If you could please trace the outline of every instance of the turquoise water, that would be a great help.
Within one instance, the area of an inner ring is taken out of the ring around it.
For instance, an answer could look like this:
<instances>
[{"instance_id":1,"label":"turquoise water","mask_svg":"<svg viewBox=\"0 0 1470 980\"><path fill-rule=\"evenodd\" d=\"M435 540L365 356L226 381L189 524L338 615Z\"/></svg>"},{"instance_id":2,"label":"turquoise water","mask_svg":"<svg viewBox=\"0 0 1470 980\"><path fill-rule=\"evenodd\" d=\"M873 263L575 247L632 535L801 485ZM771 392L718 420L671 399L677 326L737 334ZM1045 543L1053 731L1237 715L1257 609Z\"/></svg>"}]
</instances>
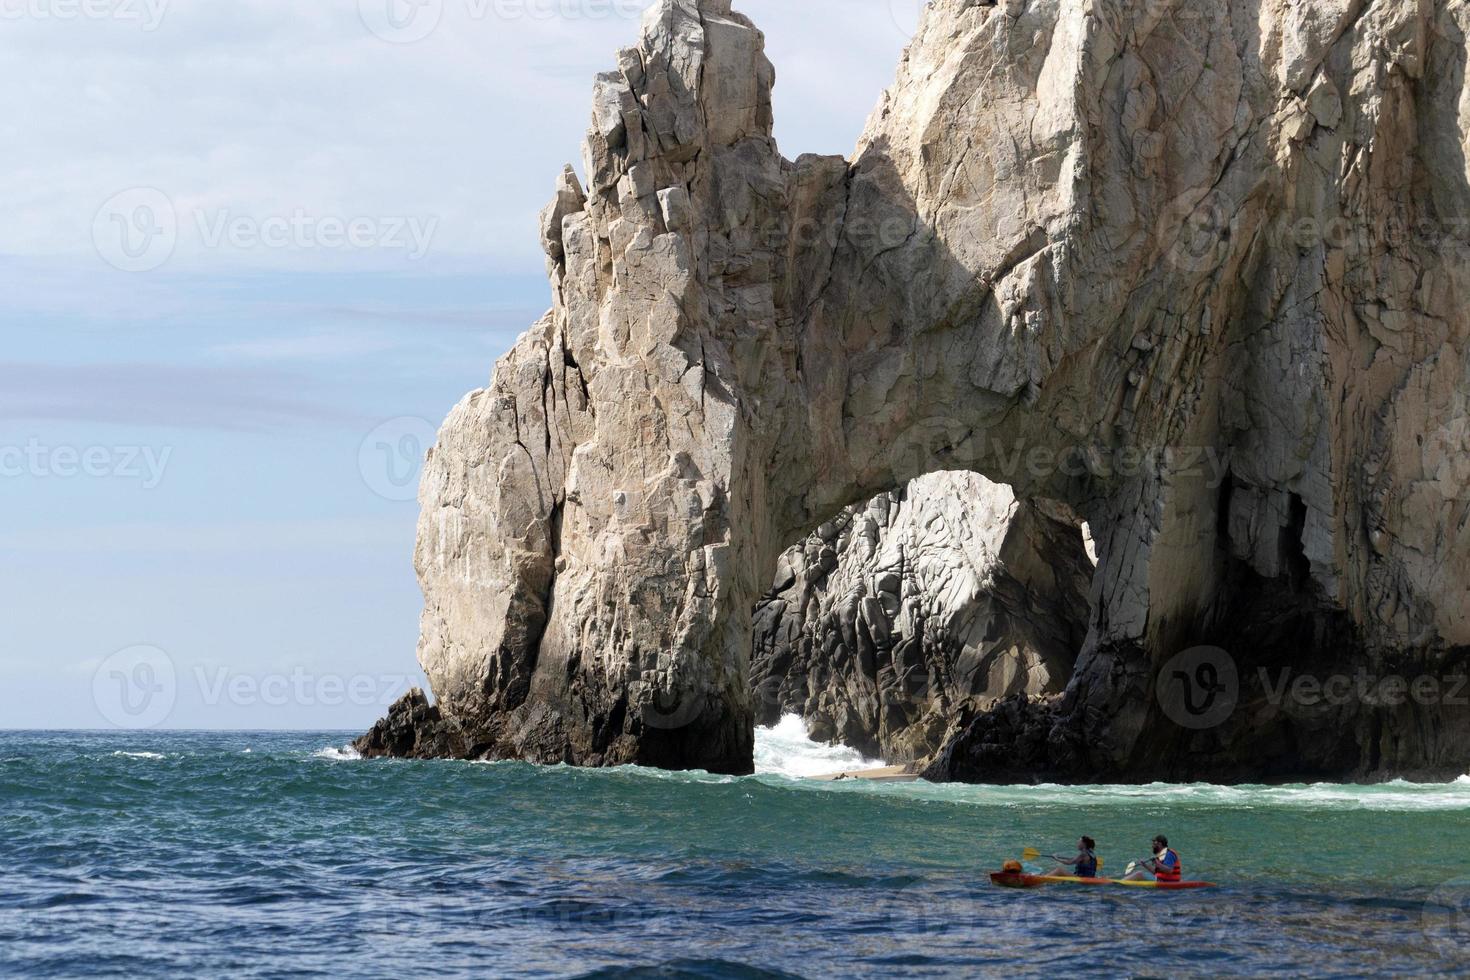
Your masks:
<instances>
[{"instance_id":1,"label":"turquoise water","mask_svg":"<svg viewBox=\"0 0 1470 980\"><path fill-rule=\"evenodd\" d=\"M402 976L414 974L584 976L848 976L1100 973L1191 976L1275 973L1325 976L1436 975L1470 970L1470 779L1444 786L1236 788L1190 787L1015 788L803 782L773 774L742 779L633 770L588 771L509 764L363 762L331 749L347 739L342 734L0 733L0 974L26 976ZM1111 873L1142 854L1157 832L1167 833L1194 876L1220 882L1218 890L1184 893L1059 887L1023 893L993 888L984 875L1028 845L1062 851L1082 832L1095 836Z\"/></svg>"}]
</instances>

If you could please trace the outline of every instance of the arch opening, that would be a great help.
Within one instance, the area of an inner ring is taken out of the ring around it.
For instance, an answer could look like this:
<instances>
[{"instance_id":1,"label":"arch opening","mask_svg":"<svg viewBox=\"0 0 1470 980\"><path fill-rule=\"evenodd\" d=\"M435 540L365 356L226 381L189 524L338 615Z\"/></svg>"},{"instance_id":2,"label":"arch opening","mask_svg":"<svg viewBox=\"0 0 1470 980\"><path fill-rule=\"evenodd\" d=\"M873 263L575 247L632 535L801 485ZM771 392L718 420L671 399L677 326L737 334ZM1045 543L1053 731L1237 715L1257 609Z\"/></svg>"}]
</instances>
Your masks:
<instances>
[{"instance_id":1,"label":"arch opening","mask_svg":"<svg viewBox=\"0 0 1470 980\"><path fill-rule=\"evenodd\" d=\"M892 766L920 767L937 753L968 716L1010 696L1057 697L1065 690L1086 637L1090 607L1088 595L1095 566L1083 524L1070 509L1047 500L1019 500L1010 487L966 471L935 472L844 510L783 553L770 589L755 606L750 678L757 727L772 727L793 714L802 720L812 741L843 745Z\"/></svg>"}]
</instances>

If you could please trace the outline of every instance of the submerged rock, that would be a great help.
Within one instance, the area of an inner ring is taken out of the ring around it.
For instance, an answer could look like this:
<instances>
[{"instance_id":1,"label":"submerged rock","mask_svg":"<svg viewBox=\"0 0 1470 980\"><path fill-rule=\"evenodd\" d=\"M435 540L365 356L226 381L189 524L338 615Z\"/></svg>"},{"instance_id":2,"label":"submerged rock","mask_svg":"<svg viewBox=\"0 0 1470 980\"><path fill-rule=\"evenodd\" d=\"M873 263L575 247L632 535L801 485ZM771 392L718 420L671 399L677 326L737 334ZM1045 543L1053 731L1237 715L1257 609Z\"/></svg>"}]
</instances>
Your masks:
<instances>
[{"instance_id":1,"label":"submerged rock","mask_svg":"<svg viewBox=\"0 0 1470 980\"><path fill-rule=\"evenodd\" d=\"M1015 741L1031 775L1065 779L1443 775L1470 770L1470 710L1449 693L1470 659L1470 171L1466 158L1470 6L1399 0L1231 0L1221 3L934 0L852 158L780 156L771 137L771 69L760 32L725 0L658 0L639 39L596 84L584 188L564 173L542 224L555 306L448 417L425 471L416 561L426 598L419 654L443 713L483 755L593 765L625 762L748 772L756 706L750 686L751 615L787 547L858 504L933 471L965 469L1010 486L1019 501L1058 500L1088 520L1098 548L1087 633L1065 693L1044 706L956 719L934 776L990 779ZM1437 678L1435 699L1356 697L1327 708L1279 688L1282 671ZM1207 643L1225 654L1205 664L1190 650Z\"/></svg>"},{"instance_id":2,"label":"submerged rock","mask_svg":"<svg viewBox=\"0 0 1470 980\"><path fill-rule=\"evenodd\" d=\"M385 757L418 759L473 758L476 754L474 747L464 738L459 725L452 719L447 719L420 688L414 688L392 705L385 718L377 722L371 730L353 743L353 747L364 759Z\"/></svg>"}]
</instances>

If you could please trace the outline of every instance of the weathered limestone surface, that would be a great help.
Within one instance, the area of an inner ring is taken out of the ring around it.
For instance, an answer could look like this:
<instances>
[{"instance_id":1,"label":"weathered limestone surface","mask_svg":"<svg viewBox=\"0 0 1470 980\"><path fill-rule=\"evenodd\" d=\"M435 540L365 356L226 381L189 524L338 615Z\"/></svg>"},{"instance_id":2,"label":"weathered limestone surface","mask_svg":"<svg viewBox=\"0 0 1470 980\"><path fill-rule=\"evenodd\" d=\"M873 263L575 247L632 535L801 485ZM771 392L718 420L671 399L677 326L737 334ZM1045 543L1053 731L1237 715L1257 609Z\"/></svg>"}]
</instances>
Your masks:
<instances>
[{"instance_id":1,"label":"weathered limestone surface","mask_svg":"<svg viewBox=\"0 0 1470 980\"><path fill-rule=\"evenodd\" d=\"M937 473L845 511L782 556L774 589L756 607L752 676L759 725L772 725L786 712L803 716L814 739L843 743L893 763L910 763L933 755L964 705L979 706L1009 695L1061 693L1086 635L1092 567L1076 517L1043 502L1019 502L1008 488L968 473Z\"/></svg>"},{"instance_id":2,"label":"weathered limestone surface","mask_svg":"<svg viewBox=\"0 0 1470 980\"><path fill-rule=\"evenodd\" d=\"M966 469L1011 486L1018 500L1057 500L1088 520L1099 550L1087 637L1064 696L958 719L931 776L984 779L1011 772L1071 779L1464 773L1470 760L1470 711L1445 701L1387 704L1359 698L1325 709L1272 699L1259 671L1357 671L1445 677L1464 671L1470 639L1470 191L1469 3L1425 0L934 0L852 158L781 158L770 136L772 72L758 31L725 0L658 0L635 46L596 85L584 188L568 173L542 223L555 306L449 417L425 474L417 562L427 601L419 653L443 712L467 733L466 753L587 764L630 762L747 771L752 751L751 614L786 548L845 509L932 471ZM1240 707L1207 729L1175 724L1156 699L1161 665L1198 642L1224 646L1238 667Z\"/></svg>"}]
</instances>

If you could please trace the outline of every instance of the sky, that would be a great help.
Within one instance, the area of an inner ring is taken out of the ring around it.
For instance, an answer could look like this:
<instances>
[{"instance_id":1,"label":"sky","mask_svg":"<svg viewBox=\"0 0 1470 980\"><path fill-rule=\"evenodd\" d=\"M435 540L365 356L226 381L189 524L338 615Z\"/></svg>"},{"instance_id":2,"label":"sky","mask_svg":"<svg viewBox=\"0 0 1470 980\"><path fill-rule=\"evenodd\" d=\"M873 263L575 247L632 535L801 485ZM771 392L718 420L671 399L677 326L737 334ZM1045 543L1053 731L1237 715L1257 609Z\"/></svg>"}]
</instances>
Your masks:
<instances>
[{"instance_id":1,"label":"sky","mask_svg":"<svg viewBox=\"0 0 1470 980\"><path fill-rule=\"evenodd\" d=\"M616 49L635 41L644 0L0 0L0 623L0 728L366 729L407 687L424 682L414 658L421 599L412 567L417 469L440 421L465 393L487 383L495 361L550 303L535 219L564 163L579 165L594 73L612 68ZM777 75L777 138L784 153L849 153L912 31L922 0L736 0L765 32Z\"/></svg>"}]
</instances>

